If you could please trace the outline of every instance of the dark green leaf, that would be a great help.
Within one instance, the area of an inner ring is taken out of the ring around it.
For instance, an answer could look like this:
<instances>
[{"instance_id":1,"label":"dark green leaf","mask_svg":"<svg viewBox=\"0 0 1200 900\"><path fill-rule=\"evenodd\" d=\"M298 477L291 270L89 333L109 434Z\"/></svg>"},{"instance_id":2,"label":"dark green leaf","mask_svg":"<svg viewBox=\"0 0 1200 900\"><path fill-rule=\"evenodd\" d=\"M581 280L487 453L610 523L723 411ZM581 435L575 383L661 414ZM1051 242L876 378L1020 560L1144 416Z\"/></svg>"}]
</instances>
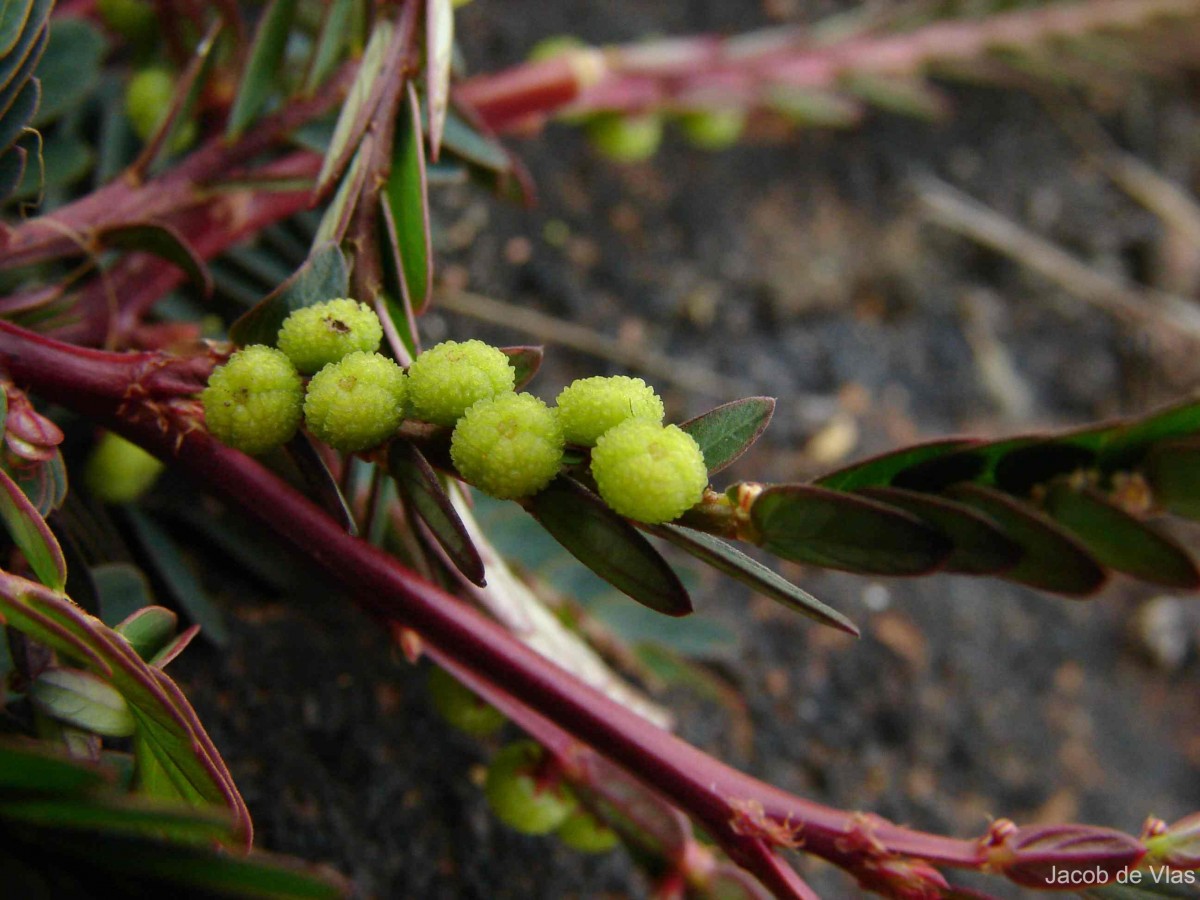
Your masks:
<instances>
[{"instance_id":1,"label":"dark green leaf","mask_svg":"<svg viewBox=\"0 0 1200 900\"><path fill-rule=\"evenodd\" d=\"M30 79L15 97L13 104L0 121L0 154L9 149L21 135L37 108L40 96L40 82L36 79Z\"/></svg>"},{"instance_id":2,"label":"dark green leaf","mask_svg":"<svg viewBox=\"0 0 1200 900\"><path fill-rule=\"evenodd\" d=\"M1076 487L1064 479L1053 484L1046 493L1043 507L1051 517L1070 531L1086 546L1101 564L1141 580L1181 590L1193 590L1200 587L1200 572L1186 551L1173 540L1111 503L1097 491L1087 487Z\"/></svg>"},{"instance_id":3,"label":"dark green leaf","mask_svg":"<svg viewBox=\"0 0 1200 900\"><path fill-rule=\"evenodd\" d=\"M865 498L806 485L780 485L763 490L750 509L751 520L760 537L759 542L769 552L792 561L868 574L895 575L916 575L931 572L942 564L952 549L948 540L939 532L905 512Z\"/></svg>"},{"instance_id":4,"label":"dark green leaf","mask_svg":"<svg viewBox=\"0 0 1200 900\"><path fill-rule=\"evenodd\" d=\"M507 355L515 373L515 381L514 390L520 391L532 380L542 364L544 353L543 348L539 346L516 346L499 348Z\"/></svg>"},{"instance_id":5,"label":"dark green leaf","mask_svg":"<svg viewBox=\"0 0 1200 900\"><path fill-rule=\"evenodd\" d=\"M945 535L952 542L953 550L941 568L947 572L978 575L994 575L1012 568L1022 556L1021 547L1008 538L998 525L981 513L939 497L896 488L863 488L856 493L908 512Z\"/></svg>"},{"instance_id":6,"label":"dark green leaf","mask_svg":"<svg viewBox=\"0 0 1200 900\"><path fill-rule=\"evenodd\" d=\"M43 28L22 39L17 52L10 58L0 60L0 81L4 82L0 88L0 117L7 116L14 104L16 98L33 75L49 42L49 29Z\"/></svg>"},{"instance_id":7,"label":"dark green leaf","mask_svg":"<svg viewBox=\"0 0 1200 900\"><path fill-rule=\"evenodd\" d=\"M1044 590L1071 596L1083 596L1094 593L1104 584L1106 576L1103 569L1081 544L1045 515L993 489L966 484L950 488L949 495L952 499L981 511L1000 526L1011 539L1022 547L1023 556L1017 564L1003 574L1004 578Z\"/></svg>"},{"instance_id":8,"label":"dark green leaf","mask_svg":"<svg viewBox=\"0 0 1200 900\"><path fill-rule=\"evenodd\" d=\"M423 140L419 104L411 82L406 91L406 103L397 115L392 167L385 188L385 195L394 222L401 265L402 284L405 298L416 314L420 314L428 303L432 282L432 252Z\"/></svg>"},{"instance_id":9,"label":"dark green leaf","mask_svg":"<svg viewBox=\"0 0 1200 900\"><path fill-rule=\"evenodd\" d=\"M1116 430L1104 448L1101 456L1100 465L1106 471L1133 468L1155 444L1167 440L1196 436L1200 436L1200 403L1193 400L1166 409L1140 421L1127 424Z\"/></svg>"},{"instance_id":10,"label":"dark green leaf","mask_svg":"<svg viewBox=\"0 0 1200 900\"><path fill-rule=\"evenodd\" d=\"M9 737L0 741L0 794L21 793L39 793L60 795L71 794L98 786L106 780L105 770L86 762L60 755L43 744L15 740Z\"/></svg>"},{"instance_id":11,"label":"dark green leaf","mask_svg":"<svg viewBox=\"0 0 1200 900\"><path fill-rule=\"evenodd\" d=\"M388 472L396 482L402 496L425 524L456 567L469 581L482 587L485 583L484 566L467 530L441 484L439 477L414 445L405 440L398 439L391 442L388 453Z\"/></svg>"},{"instance_id":12,"label":"dark green leaf","mask_svg":"<svg viewBox=\"0 0 1200 900\"><path fill-rule=\"evenodd\" d=\"M66 565L62 550L42 516L11 477L0 469L0 516L10 536L42 583L60 592L66 584Z\"/></svg>"},{"instance_id":13,"label":"dark green leaf","mask_svg":"<svg viewBox=\"0 0 1200 900\"><path fill-rule=\"evenodd\" d=\"M6 201L16 189L23 178L28 154L25 148L18 145L11 148L5 153L0 156L0 202Z\"/></svg>"},{"instance_id":14,"label":"dark green leaf","mask_svg":"<svg viewBox=\"0 0 1200 900\"><path fill-rule=\"evenodd\" d=\"M775 399L767 397L750 397L726 403L706 413L682 423L679 427L694 438L702 451L710 475L724 469L748 450L767 427L775 406Z\"/></svg>"},{"instance_id":15,"label":"dark green leaf","mask_svg":"<svg viewBox=\"0 0 1200 900\"><path fill-rule=\"evenodd\" d=\"M326 244L316 247L297 271L254 307L234 322L230 329L230 338L240 346L255 344L275 345L279 329L288 315L294 310L339 297L345 297L349 291L349 273L345 256L336 244Z\"/></svg>"},{"instance_id":16,"label":"dark green leaf","mask_svg":"<svg viewBox=\"0 0 1200 900\"><path fill-rule=\"evenodd\" d=\"M260 19L251 48L249 58L226 126L226 139L236 140L263 108L270 94L282 81L284 56L297 5L295 0L273 0Z\"/></svg>"},{"instance_id":17,"label":"dark green leaf","mask_svg":"<svg viewBox=\"0 0 1200 900\"><path fill-rule=\"evenodd\" d=\"M693 612L690 598L677 576L645 538L624 519L613 512L597 497L569 478L560 477L528 502L528 510L564 548L602 578L632 598L655 611L674 616L682 616Z\"/></svg>"},{"instance_id":18,"label":"dark green leaf","mask_svg":"<svg viewBox=\"0 0 1200 900\"><path fill-rule=\"evenodd\" d=\"M447 112L446 120L444 124L443 147L465 161L500 174L506 174L511 170L512 164L508 153L498 141L477 131L452 109Z\"/></svg>"},{"instance_id":19,"label":"dark green leaf","mask_svg":"<svg viewBox=\"0 0 1200 900\"><path fill-rule=\"evenodd\" d=\"M115 630L126 638L134 649L143 660L151 660L174 640L178 624L178 617L173 611L157 606L147 606L133 613L119 624Z\"/></svg>"},{"instance_id":20,"label":"dark green leaf","mask_svg":"<svg viewBox=\"0 0 1200 900\"><path fill-rule=\"evenodd\" d=\"M30 21L30 16L33 5L33 0L0 0L0 58L4 58L11 52Z\"/></svg>"},{"instance_id":21,"label":"dark green leaf","mask_svg":"<svg viewBox=\"0 0 1200 900\"><path fill-rule=\"evenodd\" d=\"M213 290L212 278L203 260L180 233L173 226L148 223L113 226L101 229L96 236L101 247L153 254L175 265L182 270L207 297Z\"/></svg>"},{"instance_id":22,"label":"dark green leaf","mask_svg":"<svg viewBox=\"0 0 1200 900\"><path fill-rule=\"evenodd\" d=\"M140 569L128 563L102 563L93 567L91 571L94 586L99 597L100 617L106 624L124 633L120 624L152 603L153 597L148 581Z\"/></svg>"},{"instance_id":23,"label":"dark green leaf","mask_svg":"<svg viewBox=\"0 0 1200 900\"><path fill-rule=\"evenodd\" d=\"M1080 444L1074 436L1056 438L1031 443L1011 450L996 459L993 469L993 479L997 487L1006 492L1018 496L1028 496L1035 486L1043 484L1056 478L1093 465L1096 457L1095 449Z\"/></svg>"},{"instance_id":24,"label":"dark green leaf","mask_svg":"<svg viewBox=\"0 0 1200 900\"><path fill-rule=\"evenodd\" d=\"M852 622L840 613L791 583L772 570L743 553L735 547L709 534L667 523L647 528L650 532L676 545L692 555L741 582L755 591L821 623L857 636L859 632Z\"/></svg>"},{"instance_id":25,"label":"dark green leaf","mask_svg":"<svg viewBox=\"0 0 1200 900\"><path fill-rule=\"evenodd\" d=\"M94 155L90 145L81 138L59 135L46 143L40 153L40 165L36 159L32 159L16 192L20 197L34 197L46 190L66 187L84 176L92 166Z\"/></svg>"},{"instance_id":26,"label":"dark green leaf","mask_svg":"<svg viewBox=\"0 0 1200 900\"><path fill-rule=\"evenodd\" d=\"M1145 461L1142 471L1153 492L1156 503L1173 513L1194 520L1200 520L1200 437L1163 442L1157 445Z\"/></svg>"},{"instance_id":27,"label":"dark green leaf","mask_svg":"<svg viewBox=\"0 0 1200 900\"><path fill-rule=\"evenodd\" d=\"M67 491L67 476L61 453L56 451L52 458L44 462L26 464L8 471L41 516L45 517L63 504Z\"/></svg>"},{"instance_id":28,"label":"dark green leaf","mask_svg":"<svg viewBox=\"0 0 1200 900\"><path fill-rule=\"evenodd\" d=\"M357 534L357 526L352 512L336 481L325 462L306 433L300 431L284 446L283 451L296 468L310 497L322 507L349 535Z\"/></svg>"},{"instance_id":29,"label":"dark green leaf","mask_svg":"<svg viewBox=\"0 0 1200 900\"><path fill-rule=\"evenodd\" d=\"M194 623L201 626L204 635L218 647L225 647L230 639L223 615L203 587L173 540L151 519L134 507L128 507L125 513L142 547L174 600Z\"/></svg>"},{"instance_id":30,"label":"dark green leaf","mask_svg":"<svg viewBox=\"0 0 1200 900\"><path fill-rule=\"evenodd\" d=\"M219 809L198 809L194 807L149 802L134 796L100 795L83 798L17 799L0 802L0 819L20 823L29 827L135 835L161 840L205 846L218 842L228 842L231 836L231 822L229 816Z\"/></svg>"},{"instance_id":31,"label":"dark green leaf","mask_svg":"<svg viewBox=\"0 0 1200 900\"><path fill-rule=\"evenodd\" d=\"M54 0L35 0L31 3L7 0L5 10L0 12L0 39L8 43L7 49L0 49L0 92L8 93L10 86L18 90L34 70L48 40L47 20ZM13 8L15 15L7 15L7 8ZM7 104L0 101L0 110L5 109ZM19 10L18 6L26 6L25 10Z\"/></svg>"},{"instance_id":32,"label":"dark green leaf","mask_svg":"<svg viewBox=\"0 0 1200 900\"><path fill-rule=\"evenodd\" d=\"M428 116L429 124L428 131L430 155L434 161L438 160L449 100L454 37L454 9L452 0L427 0L425 9L426 25L426 63Z\"/></svg>"},{"instance_id":33,"label":"dark green leaf","mask_svg":"<svg viewBox=\"0 0 1200 900\"><path fill-rule=\"evenodd\" d=\"M99 78L99 67L107 48L107 42L102 33L83 18L57 18L53 20L47 47L35 73L42 83L42 98L35 124L41 126L51 122L80 103L93 89Z\"/></svg>"},{"instance_id":34,"label":"dark green leaf","mask_svg":"<svg viewBox=\"0 0 1200 900\"><path fill-rule=\"evenodd\" d=\"M950 453L971 445L976 442L959 439L943 439L909 447L870 458L821 477L815 481L816 485L835 490L849 491L864 487L881 487L890 485L894 477L902 472L928 460L936 460Z\"/></svg>"},{"instance_id":35,"label":"dark green leaf","mask_svg":"<svg viewBox=\"0 0 1200 900\"><path fill-rule=\"evenodd\" d=\"M305 91L310 94L316 91L332 72L341 53L348 41L356 0L333 0L327 6L320 33L305 81Z\"/></svg>"},{"instance_id":36,"label":"dark green leaf","mask_svg":"<svg viewBox=\"0 0 1200 900\"><path fill-rule=\"evenodd\" d=\"M317 180L317 191L322 194L344 171L351 158L357 151L381 97L381 81L388 69L388 55L392 48L395 27L391 21L380 18L376 22L359 66L356 78L342 107Z\"/></svg>"},{"instance_id":37,"label":"dark green leaf","mask_svg":"<svg viewBox=\"0 0 1200 900\"><path fill-rule=\"evenodd\" d=\"M43 672L30 687L29 696L35 707L45 714L69 725L104 736L127 737L133 733L135 726L134 718L124 697L108 682L88 672L66 668L52 668Z\"/></svg>"}]
</instances>

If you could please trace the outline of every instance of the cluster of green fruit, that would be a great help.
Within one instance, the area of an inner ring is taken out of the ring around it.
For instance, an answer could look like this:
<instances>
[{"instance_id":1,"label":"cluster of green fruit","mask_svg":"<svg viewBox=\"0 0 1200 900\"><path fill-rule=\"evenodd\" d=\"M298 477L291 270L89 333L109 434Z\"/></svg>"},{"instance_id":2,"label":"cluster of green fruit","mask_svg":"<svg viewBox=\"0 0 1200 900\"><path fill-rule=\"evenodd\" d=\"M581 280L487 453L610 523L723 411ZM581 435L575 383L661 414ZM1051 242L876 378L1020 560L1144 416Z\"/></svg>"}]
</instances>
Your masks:
<instances>
[{"instance_id":1,"label":"cluster of green fruit","mask_svg":"<svg viewBox=\"0 0 1200 900\"><path fill-rule=\"evenodd\" d=\"M601 496L618 513L644 523L672 521L700 500L708 481L703 455L694 439L675 425L663 426L663 401L640 379L619 376L579 379L561 392L553 409L531 394L515 392L515 372L505 352L478 341L444 342L420 354L406 372L378 352L383 328L372 309L351 299L337 299L294 311L281 325L276 349L261 345L247 346L214 371L201 397L209 431L222 442L252 454L261 454L290 440L303 420L312 435L337 450L355 453L378 445L394 434L406 416L453 429L449 453L460 477L500 500L527 497L545 488L562 470L567 444L590 449L591 472ZM302 375L312 375L305 389Z\"/></svg>"},{"instance_id":2,"label":"cluster of green fruit","mask_svg":"<svg viewBox=\"0 0 1200 900\"><path fill-rule=\"evenodd\" d=\"M614 847L618 840L616 833L578 804L577 800L555 776L544 777L544 750L534 742L525 740L509 744L496 753L488 769L485 785L485 795L492 810L503 822L522 833L540 835L554 833L567 845L584 852L604 852ZM506 721L503 715L442 669L435 667L430 670L429 687L434 707L452 726L474 737L486 737L498 731Z\"/></svg>"}]
</instances>

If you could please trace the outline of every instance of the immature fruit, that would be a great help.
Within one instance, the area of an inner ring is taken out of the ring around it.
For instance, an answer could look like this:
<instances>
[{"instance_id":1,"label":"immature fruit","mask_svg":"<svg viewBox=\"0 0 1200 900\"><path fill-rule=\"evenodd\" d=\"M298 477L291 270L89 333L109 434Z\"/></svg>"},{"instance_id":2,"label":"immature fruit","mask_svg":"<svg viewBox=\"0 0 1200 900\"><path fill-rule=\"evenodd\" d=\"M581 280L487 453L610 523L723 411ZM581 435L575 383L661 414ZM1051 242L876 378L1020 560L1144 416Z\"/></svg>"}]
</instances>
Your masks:
<instances>
[{"instance_id":1,"label":"immature fruit","mask_svg":"<svg viewBox=\"0 0 1200 900\"><path fill-rule=\"evenodd\" d=\"M112 432L106 432L91 453L85 468L85 481L90 492L103 502L115 504L129 503L141 497L154 483L164 468L164 464L148 452Z\"/></svg>"},{"instance_id":2,"label":"immature fruit","mask_svg":"<svg viewBox=\"0 0 1200 900\"><path fill-rule=\"evenodd\" d=\"M507 721L501 712L484 701L444 670L434 666L430 671L428 684L434 707L450 725L471 736L482 737L493 734Z\"/></svg>"},{"instance_id":3,"label":"immature fruit","mask_svg":"<svg viewBox=\"0 0 1200 900\"><path fill-rule=\"evenodd\" d=\"M588 853L603 853L615 847L619 841L618 834L584 808L576 808L556 831L556 835L566 845L578 851Z\"/></svg>"},{"instance_id":4,"label":"immature fruit","mask_svg":"<svg viewBox=\"0 0 1200 900\"><path fill-rule=\"evenodd\" d=\"M317 438L335 449L345 452L356 452L377 445L394 433L403 420L405 411L406 380L403 371L392 361L379 354L355 351L337 362L325 366L310 380L304 402L304 418L309 431Z\"/></svg>"},{"instance_id":5,"label":"immature fruit","mask_svg":"<svg viewBox=\"0 0 1200 900\"><path fill-rule=\"evenodd\" d=\"M591 447L602 434L629 418L639 418L661 423L664 415L663 401L642 379L623 376L607 377L597 376L576 380L559 394L556 403L565 438L568 443Z\"/></svg>"},{"instance_id":6,"label":"immature fruit","mask_svg":"<svg viewBox=\"0 0 1200 900\"><path fill-rule=\"evenodd\" d=\"M604 113L596 116L587 123L586 132L591 145L603 155L616 162L629 163L644 161L653 156L661 144L663 129L661 117L652 113L629 115L618 113Z\"/></svg>"},{"instance_id":7,"label":"immature fruit","mask_svg":"<svg viewBox=\"0 0 1200 900\"><path fill-rule=\"evenodd\" d=\"M539 784L537 779L544 752L540 746L531 741L519 741L502 748L493 759L489 767L485 784L485 795L492 810L503 822L518 831L528 834L545 834L553 831L563 823L575 807L574 798L559 784Z\"/></svg>"},{"instance_id":8,"label":"immature fruit","mask_svg":"<svg viewBox=\"0 0 1200 900\"><path fill-rule=\"evenodd\" d=\"M174 97L176 87L174 77L168 70L161 68L147 68L134 75L127 86L125 96L125 113L135 134L144 142L153 136L168 113ZM171 149L176 151L185 149L195 139L196 127L194 122L186 122L176 130Z\"/></svg>"},{"instance_id":9,"label":"immature fruit","mask_svg":"<svg viewBox=\"0 0 1200 900\"><path fill-rule=\"evenodd\" d=\"M338 298L293 311L284 321L279 331L277 345L291 360L301 374L314 374L327 364L337 362L353 351L375 352L379 349L383 334L382 326L376 313L366 305L352 299Z\"/></svg>"},{"instance_id":10,"label":"immature fruit","mask_svg":"<svg viewBox=\"0 0 1200 900\"><path fill-rule=\"evenodd\" d=\"M695 146L708 150L720 150L735 144L741 135L745 124L745 114L743 110L732 108L724 109L699 110L686 113L680 117L679 123L688 141Z\"/></svg>"},{"instance_id":11,"label":"immature fruit","mask_svg":"<svg viewBox=\"0 0 1200 900\"><path fill-rule=\"evenodd\" d=\"M451 456L460 476L493 497L510 499L528 496L544 488L558 473L562 463L564 440L557 414L539 399L528 394L509 393L474 403L455 427L451 441Z\"/></svg>"},{"instance_id":12,"label":"immature fruit","mask_svg":"<svg viewBox=\"0 0 1200 900\"><path fill-rule=\"evenodd\" d=\"M446 341L421 353L409 368L410 401L414 417L424 421L447 426L453 425L475 402L514 390L515 372L503 351L477 340L463 342Z\"/></svg>"},{"instance_id":13,"label":"immature fruit","mask_svg":"<svg viewBox=\"0 0 1200 900\"><path fill-rule=\"evenodd\" d=\"M303 387L300 376L285 355L276 349L260 345L252 345L232 355L227 363L214 370L201 397L208 429L221 442L250 454L261 454L288 441L297 429L302 415Z\"/></svg>"},{"instance_id":14,"label":"immature fruit","mask_svg":"<svg viewBox=\"0 0 1200 900\"><path fill-rule=\"evenodd\" d=\"M673 520L699 501L708 482L707 470L699 447L691 436L674 425L664 426L642 419L629 419L605 433L598 441L591 455L591 470L601 496L613 510L626 517L651 524Z\"/></svg>"}]
</instances>

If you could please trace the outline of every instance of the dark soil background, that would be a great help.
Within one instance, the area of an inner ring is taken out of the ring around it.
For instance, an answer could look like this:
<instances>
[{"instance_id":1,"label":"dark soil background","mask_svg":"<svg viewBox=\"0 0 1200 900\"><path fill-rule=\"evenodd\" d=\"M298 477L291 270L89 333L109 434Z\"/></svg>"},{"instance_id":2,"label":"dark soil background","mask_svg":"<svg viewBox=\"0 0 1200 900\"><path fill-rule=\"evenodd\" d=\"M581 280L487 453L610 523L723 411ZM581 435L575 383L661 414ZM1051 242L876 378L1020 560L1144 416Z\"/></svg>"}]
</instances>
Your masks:
<instances>
[{"instance_id":1,"label":"dark soil background","mask_svg":"<svg viewBox=\"0 0 1200 900\"><path fill-rule=\"evenodd\" d=\"M606 163L566 126L512 144L534 175L542 202L527 212L465 186L440 192L436 222L443 282L594 329L680 376L657 382L676 421L736 396L761 392L780 398L775 421L764 442L723 478L792 481L915 439L961 432L996 435L1144 412L1196 387L1196 349L1161 323L1119 321L1004 258L953 234L923 216L912 178L935 175L1102 271L1195 296L1198 249L1121 191L1057 125L1061 109L1024 93L950 87L955 114L940 124L875 114L859 129L835 133L800 132L708 155L672 137L653 162L625 168ZM860 623L864 637L855 642L785 613L718 578L697 597L698 614L728 629L728 643L708 669L741 693L742 711L677 688L664 699L681 712L681 734L758 776L818 801L961 837L979 835L995 815L1027 823L1077 820L1137 832L1148 813L1172 820L1200 807L1200 606L1119 580L1092 602L1072 602L997 581L947 577L884 581L792 568L786 574ZM264 847L330 863L355 879L365 896L426 898L639 897L649 888L623 851L595 859L508 831L487 813L478 783L493 746L454 734L431 712L422 672L397 659L382 632L329 590L271 593L255 582L222 583L233 634L230 651L194 648L175 667L247 797ZM812 20L837 3L552 3L471 4L459 12L460 39L476 71L516 62L541 36L573 32L598 43L707 30L738 31L787 17ZM1195 81L1182 79L1132 87L1096 119L1115 144L1190 191L1197 188L1200 130ZM488 325L469 315L434 312L423 323L428 341L476 336L505 343L547 342L548 363L531 388L550 400L573 377L631 369L555 346L552 337ZM857 889L837 871L797 858L823 897L854 897Z\"/></svg>"}]
</instances>

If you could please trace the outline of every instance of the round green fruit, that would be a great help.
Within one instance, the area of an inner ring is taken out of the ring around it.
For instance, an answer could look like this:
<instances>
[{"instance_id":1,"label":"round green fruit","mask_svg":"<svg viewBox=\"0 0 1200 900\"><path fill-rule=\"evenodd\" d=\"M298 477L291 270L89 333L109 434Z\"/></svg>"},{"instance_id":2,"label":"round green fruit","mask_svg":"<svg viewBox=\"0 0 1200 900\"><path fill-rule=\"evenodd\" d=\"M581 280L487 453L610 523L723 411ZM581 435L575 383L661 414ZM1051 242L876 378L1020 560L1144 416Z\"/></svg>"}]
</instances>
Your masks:
<instances>
[{"instance_id":1,"label":"round green fruit","mask_svg":"<svg viewBox=\"0 0 1200 900\"><path fill-rule=\"evenodd\" d=\"M122 504L135 501L150 489L164 468L164 464L145 450L112 432L106 432L99 441L88 459L85 470L85 482L90 492L105 503Z\"/></svg>"},{"instance_id":2,"label":"round green fruit","mask_svg":"<svg viewBox=\"0 0 1200 900\"><path fill-rule=\"evenodd\" d=\"M708 483L708 476L702 452L692 437L674 425L664 427L654 422L636 418L629 419L605 433L597 442L591 456L591 470L601 496L614 511L629 518L649 524L671 521L699 502Z\"/></svg>"},{"instance_id":3,"label":"round green fruit","mask_svg":"<svg viewBox=\"0 0 1200 900\"><path fill-rule=\"evenodd\" d=\"M176 90L175 79L171 72L163 68L153 67L138 71L127 85L125 96L125 113L135 134L143 141L147 141L154 135L169 112ZM186 122L176 128L170 149L177 151L183 150L194 141L196 133L195 122Z\"/></svg>"},{"instance_id":4,"label":"round green fruit","mask_svg":"<svg viewBox=\"0 0 1200 900\"><path fill-rule=\"evenodd\" d=\"M222 443L251 454L261 454L281 445L294 435L302 418L303 387L301 378L288 358L276 349L260 345L253 345L233 354L228 362L214 370L201 397L208 430Z\"/></svg>"},{"instance_id":5,"label":"round green fruit","mask_svg":"<svg viewBox=\"0 0 1200 900\"><path fill-rule=\"evenodd\" d=\"M410 400L414 417L423 421L446 426L453 425L475 402L514 390L515 372L507 356L500 350L476 339L463 342L445 341L421 353L409 368Z\"/></svg>"},{"instance_id":6,"label":"round green fruit","mask_svg":"<svg viewBox=\"0 0 1200 900\"><path fill-rule=\"evenodd\" d=\"M605 157L620 163L631 163L645 161L653 156L661 144L663 133L662 117L652 113L629 115L618 113L602 113L592 118L586 125L586 132L591 145Z\"/></svg>"},{"instance_id":7,"label":"round green fruit","mask_svg":"<svg viewBox=\"0 0 1200 900\"><path fill-rule=\"evenodd\" d=\"M453 727L474 737L485 737L494 733L507 721L501 712L483 700L442 668L434 666L430 671L428 684L433 705L440 715Z\"/></svg>"},{"instance_id":8,"label":"round green fruit","mask_svg":"<svg viewBox=\"0 0 1200 900\"><path fill-rule=\"evenodd\" d=\"M564 438L557 414L539 399L528 394L508 393L474 403L455 427L451 441L451 456L457 470L464 479L493 497L511 499L532 495L546 486L558 473L562 465Z\"/></svg>"},{"instance_id":9,"label":"round green fruit","mask_svg":"<svg viewBox=\"0 0 1200 900\"><path fill-rule=\"evenodd\" d=\"M572 812L576 805L574 799L561 784L539 784L538 776L544 753L539 745L531 741L519 741L502 748L493 759L488 770L485 785L485 795L490 807L499 819L519 832L536 835L550 833L560 826Z\"/></svg>"},{"instance_id":10,"label":"round green fruit","mask_svg":"<svg viewBox=\"0 0 1200 900\"><path fill-rule=\"evenodd\" d=\"M642 379L623 376L604 377L596 376L575 381L559 394L556 403L565 438L568 443L592 447L599 437L612 428L629 418L638 418L660 423L665 415L662 399Z\"/></svg>"},{"instance_id":11,"label":"round green fruit","mask_svg":"<svg viewBox=\"0 0 1200 900\"><path fill-rule=\"evenodd\" d=\"M612 849L620 842L616 832L583 808L577 808L559 827L555 833L564 844L578 851L588 853L603 853Z\"/></svg>"},{"instance_id":12,"label":"round green fruit","mask_svg":"<svg viewBox=\"0 0 1200 900\"><path fill-rule=\"evenodd\" d=\"M310 381L304 403L304 416L307 427L314 436L334 449L346 452L357 452L377 445L393 434L405 417L406 378L402 370L392 361L377 353L354 351L337 362L326 365Z\"/></svg>"},{"instance_id":13,"label":"round green fruit","mask_svg":"<svg viewBox=\"0 0 1200 900\"><path fill-rule=\"evenodd\" d=\"M693 145L706 150L719 150L728 148L737 142L744 129L746 116L744 110L733 108L699 110L686 113L680 117L679 123L686 138Z\"/></svg>"},{"instance_id":14,"label":"round green fruit","mask_svg":"<svg viewBox=\"0 0 1200 900\"><path fill-rule=\"evenodd\" d=\"M302 374L314 374L326 365L340 360L351 352L360 351L372 353L379 349L383 335L382 325L376 313L368 306L352 299L338 298L293 311L284 321L278 333L277 347L287 355Z\"/></svg>"}]
</instances>

